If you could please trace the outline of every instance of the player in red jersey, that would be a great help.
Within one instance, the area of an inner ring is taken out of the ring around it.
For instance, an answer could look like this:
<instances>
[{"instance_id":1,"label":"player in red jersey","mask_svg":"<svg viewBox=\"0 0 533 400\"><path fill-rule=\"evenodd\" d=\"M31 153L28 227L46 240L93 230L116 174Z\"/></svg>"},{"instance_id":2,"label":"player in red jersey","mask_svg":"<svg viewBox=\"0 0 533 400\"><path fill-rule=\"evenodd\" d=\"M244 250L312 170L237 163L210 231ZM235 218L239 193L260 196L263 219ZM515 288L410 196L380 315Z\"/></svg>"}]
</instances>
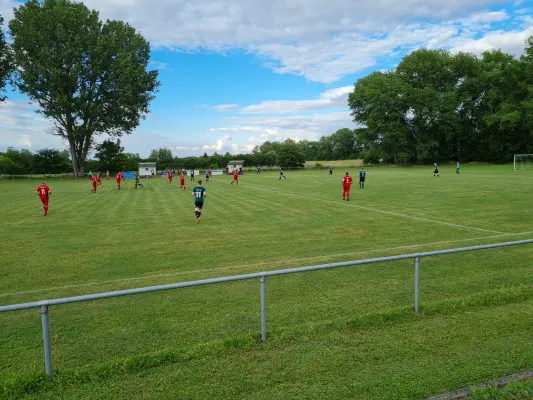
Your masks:
<instances>
[{"instance_id":1,"label":"player in red jersey","mask_svg":"<svg viewBox=\"0 0 533 400\"><path fill-rule=\"evenodd\" d=\"M180 190L184 189L182 190L186 191L185 178L183 174L183 170L180 175Z\"/></svg>"},{"instance_id":2,"label":"player in red jersey","mask_svg":"<svg viewBox=\"0 0 533 400\"><path fill-rule=\"evenodd\" d=\"M42 200L43 206L44 216L47 216L49 198L51 194L50 188L47 185L45 180L43 180L40 186L37 188L36 193L40 198L41 202Z\"/></svg>"},{"instance_id":3,"label":"player in red jersey","mask_svg":"<svg viewBox=\"0 0 533 400\"><path fill-rule=\"evenodd\" d=\"M238 186L238 177L239 171L236 169L234 169L233 172L233 182L232 180L231 184L236 183Z\"/></svg>"},{"instance_id":4,"label":"player in red jersey","mask_svg":"<svg viewBox=\"0 0 533 400\"><path fill-rule=\"evenodd\" d=\"M170 170L168 170L167 175L169 183L172 183L173 176L173 172Z\"/></svg>"},{"instance_id":5,"label":"player in red jersey","mask_svg":"<svg viewBox=\"0 0 533 400\"><path fill-rule=\"evenodd\" d=\"M97 182L98 186L102 187L100 186L102 186L101 178L101 174L99 171L97 174Z\"/></svg>"},{"instance_id":6,"label":"player in red jersey","mask_svg":"<svg viewBox=\"0 0 533 400\"><path fill-rule=\"evenodd\" d=\"M349 201L351 184L352 184L352 178L350 177L348 172L345 173L347 174L343 177L342 181L343 189L343 200L345 200Z\"/></svg>"},{"instance_id":7,"label":"player in red jersey","mask_svg":"<svg viewBox=\"0 0 533 400\"><path fill-rule=\"evenodd\" d=\"M120 172L116 174L116 181L118 186L118 190L122 189L121 188L121 180L125 178L122 177L124 176L122 172Z\"/></svg>"},{"instance_id":8,"label":"player in red jersey","mask_svg":"<svg viewBox=\"0 0 533 400\"><path fill-rule=\"evenodd\" d=\"M92 174L91 179L93 190L92 188L91 193L96 193L97 183L98 182L97 175Z\"/></svg>"}]
</instances>

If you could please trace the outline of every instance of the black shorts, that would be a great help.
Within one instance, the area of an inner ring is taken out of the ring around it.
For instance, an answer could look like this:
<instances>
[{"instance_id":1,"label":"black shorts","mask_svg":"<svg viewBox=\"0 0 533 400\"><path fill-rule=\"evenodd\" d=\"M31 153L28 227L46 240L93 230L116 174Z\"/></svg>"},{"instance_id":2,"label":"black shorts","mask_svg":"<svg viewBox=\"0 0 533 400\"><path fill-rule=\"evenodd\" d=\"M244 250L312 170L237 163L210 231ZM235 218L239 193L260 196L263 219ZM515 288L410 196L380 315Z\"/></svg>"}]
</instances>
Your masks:
<instances>
[{"instance_id":1,"label":"black shorts","mask_svg":"<svg viewBox=\"0 0 533 400\"><path fill-rule=\"evenodd\" d=\"M360 182L365 182L365 178L361 177L360 178Z\"/></svg>"},{"instance_id":2,"label":"black shorts","mask_svg":"<svg viewBox=\"0 0 533 400\"><path fill-rule=\"evenodd\" d=\"M434 170L434 174L438 174L440 172L438 170Z\"/></svg>"},{"instance_id":3,"label":"black shorts","mask_svg":"<svg viewBox=\"0 0 533 400\"><path fill-rule=\"evenodd\" d=\"M195 203L195 208L203 209L203 202L201 203Z\"/></svg>"}]
</instances>

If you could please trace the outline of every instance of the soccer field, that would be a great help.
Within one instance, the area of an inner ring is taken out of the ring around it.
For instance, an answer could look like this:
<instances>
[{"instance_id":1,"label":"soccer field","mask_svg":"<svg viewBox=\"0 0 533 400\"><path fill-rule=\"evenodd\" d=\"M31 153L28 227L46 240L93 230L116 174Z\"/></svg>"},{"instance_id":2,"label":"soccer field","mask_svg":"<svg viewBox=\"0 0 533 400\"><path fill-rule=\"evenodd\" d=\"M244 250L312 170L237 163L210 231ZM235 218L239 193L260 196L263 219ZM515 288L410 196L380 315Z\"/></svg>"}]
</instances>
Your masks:
<instances>
[{"instance_id":1,"label":"soccer field","mask_svg":"<svg viewBox=\"0 0 533 400\"><path fill-rule=\"evenodd\" d=\"M238 186L230 185L231 177L217 176L205 185L208 193L200 225L195 223L192 183L187 177L187 192L179 191L179 180L170 184L163 178L140 180L146 187L134 189L133 180L126 180L120 192L112 179L92 195L90 180L52 180L49 216L45 217L35 191L39 181L0 181L0 197L2 262L0 266L0 305L299 266L533 238L532 214L533 174L527 171L514 171L508 166L463 167L458 176L453 168L442 167L440 179L433 179L432 168L369 168L365 189L358 189L357 169L349 170L354 178L350 203L342 201L341 179L344 171L336 168L332 179L326 171L286 172L287 180L279 180L276 171L242 175ZM258 281L240 282L53 307L50 313L54 370L66 370L166 349L179 348L235 337L256 335L260 330ZM267 288L269 329L280 332L312 324L351 318L412 304L413 270L411 260L269 278ZM422 259L421 271L421 304L439 302L503 288L522 288L531 282L532 246L516 247ZM38 310L0 314L0 376L6 379L43 370L40 315Z\"/></svg>"}]
</instances>

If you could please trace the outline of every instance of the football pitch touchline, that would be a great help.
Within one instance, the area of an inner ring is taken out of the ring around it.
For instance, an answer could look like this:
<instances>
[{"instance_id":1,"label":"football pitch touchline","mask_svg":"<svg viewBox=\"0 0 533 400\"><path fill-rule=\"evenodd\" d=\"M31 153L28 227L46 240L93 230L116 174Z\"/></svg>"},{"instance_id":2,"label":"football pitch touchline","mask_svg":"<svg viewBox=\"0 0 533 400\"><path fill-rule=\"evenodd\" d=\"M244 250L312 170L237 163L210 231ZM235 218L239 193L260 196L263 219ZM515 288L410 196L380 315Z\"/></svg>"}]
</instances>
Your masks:
<instances>
[{"instance_id":1,"label":"football pitch touchline","mask_svg":"<svg viewBox=\"0 0 533 400\"><path fill-rule=\"evenodd\" d=\"M183 271L179 271L171 273L153 275L137 277L123 278L119 279L62 286L7 293L0 293L0 298L15 295L21 295L39 293L49 291L70 289L100 285L110 284L123 282L138 281L148 279L160 278L199 273L206 272L210 272L228 270L234 270L267 265L280 265L295 262L328 258L351 255L363 254L420 247L438 245L457 243L486 239L533 234L533 230L528 232L510 233L505 233L497 235L479 237L455 240L400 246L385 248L343 253L338 253L320 256L306 257L305 258L281 260L236 266L223 267L195 270Z\"/></svg>"},{"instance_id":2,"label":"football pitch touchline","mask_svg":"<svg viewBox=\"0 0 533 400\"><path fill-rule=\"evenodd\" d=\"M434 223L465 229L498 234L507 234L504 232L490 230L462 225L431 219L403 214L362 206L356 205L352 203L343 202L343 203L336 201L325 199L316 198L312 197L289 193L279 191L270 189L262 188L254 186L247 185L246 187L254 189L266 191L283 195L317 201L330 203L338 205L342 205L366 210L390 215L405 218Z\"/></svg>"}]
</instances>

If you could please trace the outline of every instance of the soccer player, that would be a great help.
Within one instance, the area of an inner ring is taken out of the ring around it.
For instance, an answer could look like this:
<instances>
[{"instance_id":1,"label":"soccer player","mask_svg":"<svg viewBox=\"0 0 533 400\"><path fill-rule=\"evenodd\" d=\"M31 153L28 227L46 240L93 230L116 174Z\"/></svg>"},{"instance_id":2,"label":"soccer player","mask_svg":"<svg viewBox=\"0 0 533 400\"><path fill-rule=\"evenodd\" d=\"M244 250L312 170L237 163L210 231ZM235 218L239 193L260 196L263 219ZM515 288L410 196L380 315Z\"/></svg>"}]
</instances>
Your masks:
<instances>
[{"instance_id":1,"label":"soccer player","mask_svg":"<svg viewBox=\"0 0 533 400\"><path fill-rule=\"evenodd\" d=\"M101 174L102 173L98 172L96 178L97 176L97 182L98 186L102 187L100 186L102 186L101 178Z\"/></svg>"},{"instance_id":2,"label":"soccer player","mask_svg":"<svg viewBox=\"0 0 533 400\"><path fill-rule=\"evenodd\" d=\"M366 177L366 171L364 171L364 168L361 168L361 171L359 173L359 184L361 189L364 188L365 181Z\"/></svg>"},{"instance_id":3,"label":"soccer player","mask_svg":"<svg viewBox=\"0 0 533 400\"><path fill-rule=\"evenodd\" d=\"M92 170L90 170L88 174L89 175L89 179L92 180L92 176L93 176Z\"/></svg>"},{"instance_id":4,"label":"soccer player","mask_svg":"<svg viewBox=\"0 0 533 400\"><path fill-rule=\"evenodd\" d=\"M352 184L352 179L349 175L349 172L346 172L346 173L342 180L343 190L343 200L349 201L351 184Z\"/></svg>"},{"instance_id":5,"label":"soccer player","mask_svg":"<svg viewBox=\"0 0 533 400\"><path fill-rule=\"evenodd\" d=\"M329 176L332 177L333 173L333 167L330 167L329 170Z\"/></svg>"},{"instance_id":6,"label":"soccer player","mask_svg":"<svg viewBox=\"0 0 533 400\"><path fill-rule=\"evenodd\" d=\"M43 204L44 217L45 216L47 216L49 199L51 192L50 188L47 185L45 180L43 180L40 186L37 188L36 193L40 198L40 199Z\"/></svg>"},{"instance_id":7,"label":"soccer player","mask_svg":"<svg viewBox=\"0 0 533 400\"><path fill-rule=\"evenodd\" d=\"M258 166L257 168L256 175L260 175L260 171L261 173L260 168L259 166Z\"/></svg>"},{"instance_id":8,"label":"soccer player","mask_svg":"<svg viewBox=\"0 0 533 400\"><path fill-rule=\"evenodd\" d=\"M106 180L110 180L110 174L109 170L107 170L106 175Z\"/></svg>"},{"instance_id":9,"label":"soccer player","mask_svg":"<svg viewBox=\"0 0 533 400\"><path fill-rule=\"evenodd\" d=\"M434 179L435 177L439 178L440 176L439 172L439 168L436 162L434 162Z\"/></svg>"},{"instance_id":10,"label":"soccer player","mask_svg":"<svg viewBox=\"0 0 533 400\"><path fill-rule=\"evenodd\" d=\"M209 174L209 178L212 178L212 171L211 167L208 171Z\"/></svg>"},{"instance_id":11,"label":"soccer player","mask_svg":"<svg viewBox=\"0 0 533 400\"><path fill-rule=\"evenodd\" d=\"M93 174L91 178L93 190L92 188L91 193L96 193L97 184L98 180L97 182L97 176Z\"/></svg>"},{"instance_id":12,"label":"soccer player","mask_svg":"<svg viewBox=\"0 0 533 400\"><path fill-rule=\"evenodd\" d=\"M123 176L122 172L118 172L116 175L116 182L118 186L118 190L121 190L121 184L122 174Z\"/></svg>"},{"instance_id":13,"label":"soccer player","mask_svg":"<svg viewBox=\"0 0 533 400\"><path fill-rule=\"evenodd\" d=\"M143 187L145 187L141 184L140 183L139 178L140 180L138 173L136 172L134 172L135 184L135 188L136 190L138 186Z\"/></svg>"},{"instance_id":14,"label":"soccer player","mask_svg":"<svg viewBox=\"0 0 533 400\"><path fill-rule=\"evenodd\" d=\"M204 198L206 197L206 191L204 187L202 185L202 180L199 180L197 186L193 188L192 194L195 200L195 207L196 223L198 224L200 221L201 214L203 209Z\"/></svg>"},{"instance_id":15,"label":"soccer player","mask_svg":"<svg viewBox=\"0 0 533 400\"><path fill-rule=\"evenodd\" d=\"M185 178L183 172L184 171L181 171L180 178L180 191L182 188L185 192L186 188L185 183Z\"/></svg>"},{"instance_id":16,"label":"soccer player","mask_svg":"<svg viewBox=\"0 0 533 400\"><path fill-rule=\"evenodd\" d=\"M167 175L169 183L170 184L172 183L173 173L171 170L168 170L167 173Z\"/></svg>"},{"instance_id":17,"label":"soccer player","mask_svg":"<svg viewBox=\"0 0 533 400\"><path fill-rule=\"evenodd\" d=\"M459 174L460 172L460 165L459 161L457 161L456 168L456 174Z\"/></svg>"},{"instance_id":18,"label":"soccer player","mask_svg":"<svg viewBox=\"0 0 533 400\"><path fill-rule=\"evenodd\" d=\"M238 181L239 171L236 169L234 169L233 172L233 182L232 180L231 184L236 183L236 185L238 185Z\"/></svg>"},{"instance_id":19,"label":"soccer player","mask_svg":"<svg viewBox=\"0 0 533 400\"><path fill-rule=\"evenodd\" d=\"M210 175L209 177L209 171L205 171L205 179L207 184L209 180Z\"/></svg>"},{"instance_id":20,"label":"soccer player","mask_svg":"<svg viewBox=\"0 0 533 400\"><path fill-rule=\"evenodd\" d=\"M280 175L279 180L281 180L282 176L285 180L286 178L286 177L283 172L281 167L280 169L279 167L279 173Z\"/></svg>"},{"instance_id":21,"label":"soccer player","mask_svg":"<svg viewBox=\"0 0 533 400\"><path fill-rule=\"evenodd\" d=\"M194 170L191 170L190 173L190 180L193 181L194 181Z\"/></svg>"}]
</instances>

